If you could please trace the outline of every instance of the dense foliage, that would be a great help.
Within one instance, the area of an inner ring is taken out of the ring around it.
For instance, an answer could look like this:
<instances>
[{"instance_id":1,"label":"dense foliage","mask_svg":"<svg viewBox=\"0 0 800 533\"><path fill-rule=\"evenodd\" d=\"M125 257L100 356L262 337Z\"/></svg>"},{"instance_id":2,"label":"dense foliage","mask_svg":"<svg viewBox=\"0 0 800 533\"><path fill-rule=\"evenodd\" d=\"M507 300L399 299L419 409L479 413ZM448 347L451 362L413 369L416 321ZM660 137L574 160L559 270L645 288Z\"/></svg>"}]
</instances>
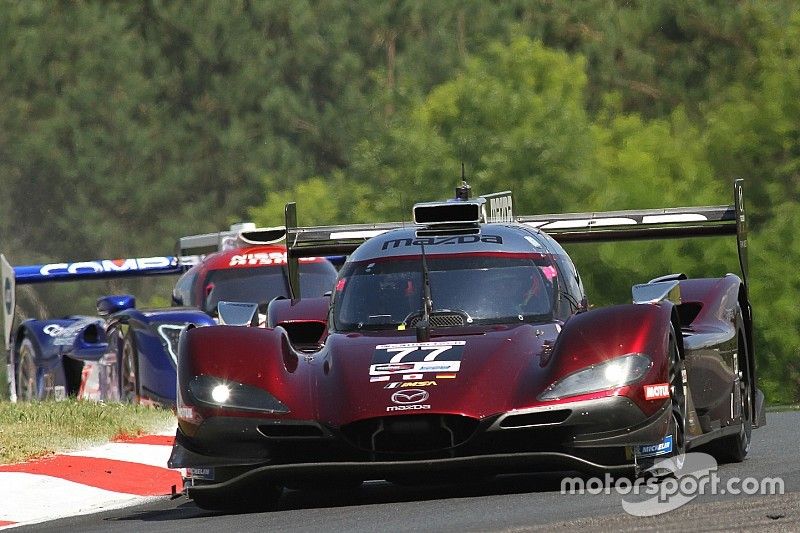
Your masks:
<instances>
[{"instance_id":1,"label":"dense foliage","mask_svg":"<svg viewBox=\"0 0 800 533\"><path fill-rule=\"evenodd\" d=\"M730 203L732 178L745 177L751 226L751 292L756 312L756 349L763 387L773 403L800 400L800 280L792 268L800 262L800 246L793 235L800 222L800 13L794 3L587 0L583 2L373 1L144 1L138 2L0 2L0 247L13 263L171 253L177 236L221 229L231 222L252 218L263 224L280 223L283 203L297 200L302 224L402 219L413 201L451 195L463 161L475 191L513 189L518 213L577 211ZM737 270L733 240L706 240L572 247L595 305L629 299L629 285L672 270L699 276ZM91 312L93 300L105 287L71 283L39 294L22 290L19 307L24 314ZM147 303L164 304L168 284L117 283L108 290L133 290Z\"/></svg>"}]
</instances>

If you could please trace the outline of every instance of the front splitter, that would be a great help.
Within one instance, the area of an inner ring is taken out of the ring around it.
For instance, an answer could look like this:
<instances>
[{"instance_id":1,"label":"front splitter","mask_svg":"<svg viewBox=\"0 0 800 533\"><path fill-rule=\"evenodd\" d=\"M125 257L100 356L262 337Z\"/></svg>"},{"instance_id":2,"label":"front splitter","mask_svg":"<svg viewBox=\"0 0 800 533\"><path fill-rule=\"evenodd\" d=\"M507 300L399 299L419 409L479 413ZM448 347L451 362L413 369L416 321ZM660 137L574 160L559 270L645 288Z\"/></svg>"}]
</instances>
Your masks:
<instances>
[{"instance_id":1,"label":"front splitter","mask_svg":"<svg viewBox=\"0 0 800 533\"><path fill-rule=\"evenodd\" d=\"M632 464L614 465L604 465L561 452L527 452L426 460L365 462L330 462L269 465L254 468L232 479L219 483L189 487L187 495L216 493L245 486L257 486L261 484L283 484L300 480L311 480L326 477L342 477L361 480L386 479L400 474L419 473L425 474L464 471L479 473L498 474L574 470L590 473L626 475L634 473L636 467Z\"/></svg>"}]
</instances>

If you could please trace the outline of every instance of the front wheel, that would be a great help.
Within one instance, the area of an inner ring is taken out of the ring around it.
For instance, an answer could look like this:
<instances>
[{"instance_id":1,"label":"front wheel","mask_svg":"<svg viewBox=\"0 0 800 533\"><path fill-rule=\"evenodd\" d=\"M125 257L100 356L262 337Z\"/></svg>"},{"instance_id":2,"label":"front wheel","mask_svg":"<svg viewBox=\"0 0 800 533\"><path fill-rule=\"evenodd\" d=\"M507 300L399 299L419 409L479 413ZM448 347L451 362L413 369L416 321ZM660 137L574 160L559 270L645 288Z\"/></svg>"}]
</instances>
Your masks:
<instances>
[{"instance_id":1,"label":"front wheel","mask_svg":"<svg viewBox=\"0 0 800 533\"><path fill-rule=\"evenodd\" d=\"M684 364L677 346L674 330L670 327L670 360L669 381L670 387L671 421L673 440L673 456L679 457L681 461L686 449L686 432L687 402L685 372Z\"/></svg>"},{"instance_id":2,"label":"front wheel","mask_svg":"<svg viewBox=\"0 0 800 533\"><path fill-rule=\"evenodd\" d=\"M671 453L664 451L664 455L656 455L662 452L654 452L648 457L644 458L639 465L638 470L657 477L663 477L674 473L671 468L682 469L686 451L686 432L687 404L686 384L684 364L679 351L674 328L670 327L668 342L669 366L668 374L670 397L670 413L669 428L666 436L659 446L667 447L668 439L671 439ZM671 467L659 460L671 456L673 459Z\"/></svg>"}]
</instances>

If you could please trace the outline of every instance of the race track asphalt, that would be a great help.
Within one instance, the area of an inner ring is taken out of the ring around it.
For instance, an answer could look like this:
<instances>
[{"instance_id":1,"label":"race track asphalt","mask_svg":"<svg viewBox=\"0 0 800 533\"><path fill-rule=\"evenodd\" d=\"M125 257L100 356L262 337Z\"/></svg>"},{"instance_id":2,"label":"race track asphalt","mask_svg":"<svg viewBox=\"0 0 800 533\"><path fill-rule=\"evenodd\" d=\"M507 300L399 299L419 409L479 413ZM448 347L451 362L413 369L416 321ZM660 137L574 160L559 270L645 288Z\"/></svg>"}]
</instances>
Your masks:
<instances>
[{"instance_id":1,"label":"race track asphalt","mask_svg":"<svg viewBox=\"0 0 800 533\"><path fill-rule=\"evenodd\" d=\"M546 530L597 531L615 530L634 531L754 530L763 531L799 531L800 525L800 412L769 413L767 427L754 431L751 453L743 464L719 465L718 473L723 487L732 477L753 478L758 482L765 478L781 478L784 488L784 495L763 495L703 494L677 509L662 515L642 518L628 515L622 508L623 495L615 494L561 494L561 474L547 474L506 476L484 484L416 488L400 487L383 482L369 482L357 491L335 493L286 491L277 508L270 512L235 514L221 514L202 511L184 497L164 498L139 506L91 515L68 518L13 529L19 531L62 532L66 530L87 532L274 531L354 532L381 531L486 531L509 532Z\"/></svg>"}]
</instances>

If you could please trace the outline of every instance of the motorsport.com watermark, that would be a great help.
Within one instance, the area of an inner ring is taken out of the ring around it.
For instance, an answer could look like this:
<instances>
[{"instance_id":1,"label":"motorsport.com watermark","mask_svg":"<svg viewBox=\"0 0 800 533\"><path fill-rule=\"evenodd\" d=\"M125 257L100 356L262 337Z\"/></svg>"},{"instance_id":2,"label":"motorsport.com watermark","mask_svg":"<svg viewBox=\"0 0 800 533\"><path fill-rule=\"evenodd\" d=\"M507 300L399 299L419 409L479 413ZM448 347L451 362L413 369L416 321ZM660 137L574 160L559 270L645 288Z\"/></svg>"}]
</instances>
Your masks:
<instances>
[{"instance_id":1,"label":"motorsport.com watermark","mask_svg":"<svg viewBox=\"0 0 800 533\"><path fill-rule=\"evenodd\" d=\"M753 477L733 477L723 480L716 472L718 465L713 457L704 453L690 453L683 455L664 459L656 462L648 471L670 474L666 476L629 478L612 476L608 473L602 478L597 477L585 478L576 477L564 478L561 483L561 494L617 494L622 496L622 507L628 513L635 516L654 516L674 510L688 503L700 495L769 495L784 494L784 479L777 477L765 477L760 479Z\"/></svg>"}]
</instances>

